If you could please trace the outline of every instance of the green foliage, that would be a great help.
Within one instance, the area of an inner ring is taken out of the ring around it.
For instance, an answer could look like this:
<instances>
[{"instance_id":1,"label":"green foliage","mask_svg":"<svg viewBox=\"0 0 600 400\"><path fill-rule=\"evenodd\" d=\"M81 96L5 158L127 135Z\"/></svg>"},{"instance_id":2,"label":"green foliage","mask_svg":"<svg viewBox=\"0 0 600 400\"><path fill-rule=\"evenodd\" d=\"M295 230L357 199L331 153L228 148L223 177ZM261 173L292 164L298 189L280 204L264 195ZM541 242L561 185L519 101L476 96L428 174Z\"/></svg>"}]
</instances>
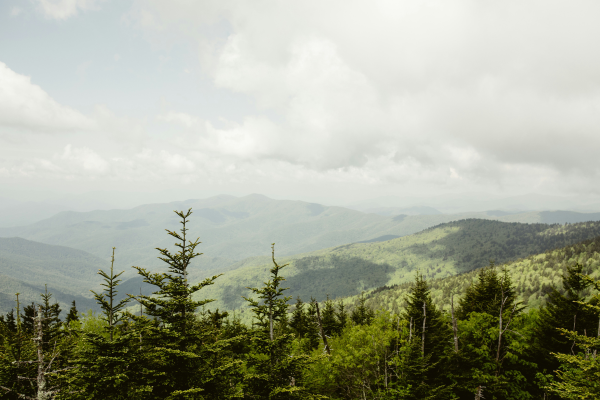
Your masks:
<instances>
[{"instance_id":1,"label":"green foliage","mask_svg":"<svg viewBox=\"0 0 600 400\"><path fill-rule=\"evenodd\" d=\"M562 334L577 347L579 351L567 353L554 353L561 365L557 372L557 381L551 382L547 389L565 399L581 400L596 399L600 397L600 361L596 350L600 348L600 326L597 337L587 335L585 331L583 335L578 333L576 329L559 329ZM600 307L598 303L600 299L600 282L580 274L566 277L569 290L568 295L576 297L579 290L586 286L593 286L597 292L594 297L592 302L588 303L577 300L577 304L594 313L596 318L600 318ZM577 311L576 305L571 311ZM576 267L573 272L580 268Z\"/></svg>"},{"instance_id":2,"label":"green foliage","mask_svg":"<svg viewBox=\"0 0 600 400\"><path fill-rule=\"evenodd\" d=\"M550 374L559 368L559 360L551 354L554 353L572 354L584 350L576 346L576 341L570 340L562 333L561 329L576 333L580 335L592 334L600 329L598 317L595 312L584 306L585 298L584 293L591 284L582 277L583 265L578 263L568 267L563 277L561 292L553 287L547 295L547 303L540 308L537 329L536 342L538 363L541 369ZM593 298L591 304L597 303Z\"/></svg>"},{"instance_id":3,"label":"green foliage","mask_svg":"<svg viewBox=\"0 0 600 400\"><path fill-rule=\"evenodd\" d=\"M303 371L311 359L306 355L292 355L292 344L295 335L285 333L277 335L274 329L274 325L286 318L288 307L287 301L291 298L283 295L286 288L281 287L281 283L286 279L279 273L286 265L279 265L275 260L273 243L272 248L272 258L273 266L270 270L270 279L264 283L263 288L250 288L253 293L257 295L258 300L251 298L246 298L256 319L255 323L256 329L252 337L252 348L247 362L248 373L244 379L246 387L246 397L252 399L278 399L307 398L308 394L303 386ZM302 315L303 306L300 300L298 312L293 323L299 329L303 329L307 317Z\"/></svg>"},{"instance_id":4,"label":"green foliage","mask_svg":"<svg viewBox=\"0 0 600 400\"><path fill-rule=\"evenodd\" d=\"M510 277L506 268L503 268L501 276L498 276L498 272L492 261L489 267L479 269L477 276L477 281L467 288L464 293L459 302L459 306L456 312L457 318L466 319L470 313L475 312L482 313L486 313L493 316L498 316L502 308L506 312L514 309L518 313L523 309L517 303L516 295Z\"/></svg>"}]
</instances>

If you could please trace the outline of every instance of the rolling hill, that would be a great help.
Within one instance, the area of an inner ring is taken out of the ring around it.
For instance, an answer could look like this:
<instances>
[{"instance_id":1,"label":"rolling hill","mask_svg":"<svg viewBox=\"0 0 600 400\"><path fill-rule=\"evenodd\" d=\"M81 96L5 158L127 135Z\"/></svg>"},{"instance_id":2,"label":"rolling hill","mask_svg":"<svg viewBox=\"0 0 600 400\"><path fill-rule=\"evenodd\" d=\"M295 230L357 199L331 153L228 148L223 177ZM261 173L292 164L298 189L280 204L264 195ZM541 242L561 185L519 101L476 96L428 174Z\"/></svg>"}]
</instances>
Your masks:
<instances>
[{"instance_id":1,"label":"rolling hill","mask_svg":"<svg viewBox=\"0 0 600 400\"><path fill-rule=\"evenodd\" d=\"M296 201L273 200L261 195L251 195L246 197L218 196L201 200L146 205L127 210L116 210L85 212L63 212L47 219L28 226L0 229L0 237L19 237L43 243L72 247L103 258L114 245L120 249L120 260L127 265L137 265L151 268L160 266L155 248L172 246L172 240L163 229L178 229L178 218L172 211L192 208L194 212L190 222L191 235L200 237L203 242L200 249L205 254L199 266L202 271L223 268L249 257L268 254L270 243L278 242L278 254L287 255L308 252L343 244L372 239L385 235L403 236L443 222L475 215L451 215L385 216L364 213L339 207L327 207L319 204Z\"/></svg>"},{"instance_id":2,"label":"rolling hill","mask_svg":"<svg viewBox=\"0 0 600 400\"><path fill-rule=\"evenodd\" d=\"M468 218L480 218L511 222L572 222L600 219L600 214L586 214L570 212L533 212L517 214L508 214L500 212L456 214L405 215L386 216L298 201L274 200L261 195L238 197L222 195L200 200L145 205L126 210L110 210L86 212L62 212L52 217L27 226L0 229L0 237L20 237L34 241L82 250L104 259L114 245L119 249L119 261L128 266L135 265L151 268L159 268L163 265L157 258L156 247L171 247L173 242L163 229L178 229L178 218L172 211L193 209L190 227L191 236L198 236L203 242L200 249L204 254L191 278L197 280L216 271L232 270L232 266L248 258L269 254L270 243L276 242L279 256L288 256L356 242L381 241L412 234L442 223ZM136 275L132 269L126 268L125 279Z\"/></svg>"},{"instance_id":3,"label":"rolling hill","mask_svg":"<svg viewBox=\"0 0 600 400\"><path fill-rule=\"evenodd\" d=\"M595 238L561 248L550 250L498 266L496 268L506 268L514 285L516 294L526 307L537 307L545 301L544 296L551 287L562 288L562 277L568 266L578 263L584 266L583 272L596 279L600 279L600 235ZM451 293L463 293L466 288L477 279L478 270L473 270L463 274L439 279L428 280L433 301L442 309L449 310ZM375 309L382 308L395 311L401 310L405 303L404 299L413 283L406 282L401 284L381 287L370 292L367 296L367 304ZM356 298L350 300L356 301Z\"/></svg>"},{"instance_id":4,"label":"rolling hill","mask_svg":"<svg viewBox=\"0 0 600 400\"><path fill-rule=\"evenodd\" d=\"M80 310L97 307L89 290L98 289L102 279L96 274L100 268L106 270L110 267L109 256L102 259L83 251L61 246L50 245L31 241L20 238L0 238L0 312L4 313L15 307L15 293L20 293L20 300L22 304L40 301L39 295L45 290L44 284L48 284L48 290L61 305L64 310L74 299L77 303ZM119 264L115 261L115 267L119 268Z\"/></svg>"},{"instance_id":5,"label":"rolling hill","mask_svg":"<svg viewBox=\"0 0 600 400\"><path fill-rule=\"evenodd\" d=\"M320 301L328 295L332 298L348 297L373 288L413 282L415 271L419 270L429 279L443 278L465 273L488 264L491 258L497 263L504 263L580 242L600 235L600 222L559 225L507 223L489 220L469 219L442 224L419 233L386 241L348 244L290 257L276 257L279 264L290 263L284 273L286 280L285 286L290 288L287 294L307 300L313 297ZM245 287L259 285L268 278L269 260L264 257L247 261L218 279L215 285L203 289L200 297L217 299L210 307L230 310L244 307L245 303L241 296L249 293Z\"/></svg>"}]
</instances>

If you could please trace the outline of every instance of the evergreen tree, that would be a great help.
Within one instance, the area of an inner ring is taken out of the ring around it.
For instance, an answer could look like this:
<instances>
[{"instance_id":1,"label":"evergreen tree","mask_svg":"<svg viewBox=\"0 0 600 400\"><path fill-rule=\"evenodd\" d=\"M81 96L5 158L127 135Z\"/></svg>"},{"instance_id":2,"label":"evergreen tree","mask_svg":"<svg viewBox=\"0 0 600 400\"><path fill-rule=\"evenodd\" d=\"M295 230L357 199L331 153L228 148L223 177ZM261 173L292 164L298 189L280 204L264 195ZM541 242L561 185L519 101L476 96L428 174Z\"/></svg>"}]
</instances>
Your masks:
<instances>
[{"instance_id":1,"label":"evergreen tree","mask_svg":"<svg viewBox=\"0 0 600 400\"><path fill-rule=\"evenodd\" d=\"M340 335L346 327L349 319L349 317L346 309L343 300L339 300L338 302L338 306L335 314L337 325L336 323L336 327L335 334Z\"/></svg>"},{"instance_id":2,"label":"evergreen tree","mask_svg":"<svg viewBox=\"0 0 600 400\"><path fill-rule=\"evenodd\" d=\"M600 386L599 382L600 372L600 359L598 352L600 345L600 333L595 337L591 335L581 334L571 328L559 328L560 332L578 349L577 353L571 350L563 353L553 353L560 363L560 369L556 371L558 382L551 382L547 389L561 398L571 400L588 400L600 398ZM571 276L572 272L580 270L580 266L575 266L567 275L567 286L574 292L570 295L576 297L581 289L591 285L600 292L600 281L595 281L588 276ZM592 302L586 303L580 300L575 304L586 307L586 312L594 313L596 318L600 318L600 293L596 293ZM580 315L582 310L578 309Z\"/></svg>"},{"instance_id":3,"label":"evergreen tree","mask_svg":"<svg viewBox=\"0 0 600 400\"><path fill-rule=\"evenodd\" d=\"M35 303L32 302L30 305L25 306L23 310L23 314L21 314L22 328L24 332L30 335L33 335L34 331L35 307L36 309Z\"/></svg>"},{"instance_id":4,"label":"evergreen tree","mask_svg":"<svg viewBox=\"0 0 600 400\"><path fill-rule=\"evenodd\" d=\"M49 352L51 348L55 346L58 340L63 335L62 326L62 322L60 318L61 309L58 303L51 304L52 294L47 292L47 285L44 293L40 294L42 301L41 305L42 315L43 343L43 348L45 352Z\"/></svg>"},{"instance_id":5,"label":"evergreen tree","mask_svg":"<svg viewBox=\"0 0 600 400\"><path fill-rule=\"evenodd\" d=\"M439 361L451 341L452 336L449 327L442 314L432 300L427 282L420 273L416 273L415 282L411 288L405 300L407 305L401 317L407 321L412 322L412 339L417 340L422 344L422 353L425 355L431 355L433 363Z\"/></svg>"},{"instance_id":6,"label":"evergreen tree","mask_svg":"<svg viewBox=\"0 0 600 400\"><path fill-rule=\"evenodd\" d=\"M322 310L321 314L323 329L325 335L330 337L337 333L338 329L338 322L336 318L336 312L334 302L327 297Z\"/></svg>"},{"instance_id":7,"label":"evergreen tree","mask_svg":"<svg viewBox=\"0 0 600 400\"><path fill-rule=\"evenodd\" d=\"M94 291L90 291L94 294L96 301L101 307L103 315L101 318L106 322L106 329L109 333L110 341L112 341L115 327L118 323L126 318L126 315L121 312L130 299L126 298L116 303L115 302L116 296L118 292L116 288L121 281L117 278L125 272L123 271L115 275L114 273L115 247L112 248L110 275L101 270L97 273L103 277L104 283L100 284L105 288L104 292L99 294ZM73 302L73 307L75 307L75 302Z\"/></svg>"},{"instance_id":8,"label":"evergreen tree","mask_svg":"<svg viewBox=\"0 0 600 400\"><path fill-rule=\"evenodd\" d=\"M248 362L249 372L245 378L246 388L246 397L252 399L280 399L307 398L307 394L302 385L302 372L308 361L308 356L292 356L292 342L294 338L294 334L287 334L275 335L274 324L286 316L288 307L287 301L292 298L282 295L287 288L280 287L285 278L279 273L287 264L280 266L275 260L273 243L272 248L272 258L273 266L270 270L270 279L264 283L263 288L249 288L253 294L257 295L257 299L244 297L249 303L255 318L255 324L257 328L252 338L252 351L249 356Z\"/></svg>"},{"instance_id":9,"label":"evergreen tree","mask_svg":"<svg viewBox=\"0 0 600 400\"><path fill-rule=\"evenodd\" d=\"M536 359L541 370L550 373L558 368L560 361L550 353L558 353L569 354L576 353L580 350L574 346L575 342L563 334L559 329L565 329L583 336L586 332L589 337L600 328L598 318L594 311L584 306L581 302L584 302L584 291L589 287L590 283L581 276L583 265L577 264L567 267L567 272L563 275L562 292L552 287L546 298L546 304L540 307L539 317L537 325L536 346Z\"/></svg>"},{"instance_id":10,"label":"evergreen tree","mask_svg":"<svg viewBox=\"0 0 600 400\"><path fill-rule=\"evenodd\" d=\"M440 390L444 387L443 376L445 355L451 346L452 336L449 326L442 314L432 300L427 283L421 274L417 272L415 282L411 288L405 300L407 305L402 315L403 319L409 322L409 343L414 347L414 342L418 342L421 349L421 361L415 360L415 365L424 364L419 369L426 372L428 380L424 381L424 387Z\"/></svg>"},{"instance_id":11,"label":"evergreen tree","mask_svg":"<svg viewBox=\"0 0 600 400\"><path fill-rule=\"evenodd\" d=\"M493 262L488 266L479 270L476 283L469 286L466 290L464 296L460 299L456 314L457 319L466 319L470 312L486 313L493 316L498 316L501 307L505 310L509 310L514 307L516 300L516 296L509 274L504 268L502 276L500 278ZM521 311L523 307L517 306L517 311Z\"/></svg>"},{"instance_id":12,"label":"evergreen tree","mask_svg":"<svg viewBox=\"0 0 600 400\"><path fill-rule=\"evenodd\" d=\"M143 324L143 318L128 315L143 327L143 342L149 346L144 351L144 355L153 369L148 374L148 380L153 382L152 399L191 398L200 398L210 396L220 396L224 398L234 395L240 391L230 378L237 373L238 363L220 359L216 356L230 344L225 341L214 341L212 330L196 329L199 325L195 313L199 307L206 305L214 300L193 300L192 296L205 287L213 284L219 275L208 278L197 284L191 286L188 281L189 267L192 260L202 254L195 251L200 243L199 239L189 240L187 235L189 218L192 213L191 208L186 212L174 211L181 219L181 228L179 232L166 230L168 234L179 241L174 245L179 249L175 254L164 248L157 248L161 255L159 259L168 264L168 273L154 273L140 267L134 267L146 282L159 288L151 296L141 295L137 298L144 308L147 315L157 320L161 326Z\"/></svg>"},{"instance_id":13,"label":"evergreen tree","mask_svg":"<svg viewBox=\"0 0 600 400\"><path fill-rule=\"evenodd\" d=\"M350 318L355 325L369 325L372 321L374 317L375 313L370 307L366 306L366 299L363 291L358 301L358 305L352 311Z\"/></svg>"},{"instance_id":14,"label":"evergreen tree","mask_svg":"<svg viewBox=\"0 0 600 400\"><path fill-rule=\"evenodd\" d=\"M137 335L129 333L116 337L115 332L118 323L124 321L126 317L122 310L128 302L129 298L116 302L117 288L121 281L117 279L123 272L114 275L115 247L112 251L110 273L101 270L97 273L102 277L104 290L102 293L92 292L102 311L100 318L104 323L104 329L108 338L101 334L90 332L85 332L82 337L83 346L78 349L77 357L73 362L74 370L62 375L62 379L70 389L71 399L138 399L149 390L146 386L135 384L140 368L138 347L132 344ZM67 325L78 319L74 300L67 319Z\"/></svg>"},{"instance_id":15,"label":"evergreen tree","mask_svg":"<svg viewBox=\"0 0 600 400\"><path fill-rule=\"evenodd\" d=\"M0 316L0 323L4 324L8 331L14 333L18 332L17 331L17 326L15 316L14 309L10 309L12 310L5 315L7 316Z\"/></svg>"},{"instance_id":16,"label":"evergreen tree","mask_svg":"<svg viewBox=\"0 0 600 400\"><path fill-rule=\"evenodd\" d=\"M72 305L65 319L65 323L69 328L73 322L78 321L79 321L79 317L77 309L75 300L72 300Z\"/></svg>"},{"instance_id":17,"label":"evergreen tree","mask_svg":"<svg viewBox=\"0 0 600 400\"><path fill-rule=\"evenodd\" d=\"M290 325L293 331L299 339L303 339L307 335L308 331L308 324L306 312L305 308L305 304L298 295L295 305L290 322Z\"/></svg>"}]
</instances>

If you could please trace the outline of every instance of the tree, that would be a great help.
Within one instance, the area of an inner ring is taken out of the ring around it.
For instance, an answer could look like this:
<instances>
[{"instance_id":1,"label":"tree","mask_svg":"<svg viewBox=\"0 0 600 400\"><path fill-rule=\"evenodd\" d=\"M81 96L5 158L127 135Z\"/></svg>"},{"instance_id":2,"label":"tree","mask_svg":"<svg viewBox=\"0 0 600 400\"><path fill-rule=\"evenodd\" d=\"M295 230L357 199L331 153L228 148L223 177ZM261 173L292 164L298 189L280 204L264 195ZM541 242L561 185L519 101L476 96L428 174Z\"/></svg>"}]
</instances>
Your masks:
<instances>
[{"instance_id":1,"label":"tree","mask_svg":"<svg viewBox=\"0 0 600 400\"><path fill-rule=\"evenodd\" d=\"M81 338L82 345L78 349L76 357L72 362L74 368L61 376L62 380L69 389L71 399L137 399L150 390L144 385L136 385L140 370L140 355L138 347L133 344L137 335L130 333L115 337L115 331L117 324L126 320L127 314L121 312L130 299L128 297L116 303L117 288L120 282L118 278L124 271L114 274L115 250L114 246L112 250L110 274L100 269L98 273L103 279L104 283L100 284L105 288L102 293L92 292L102 311L100 318L103 323L104 334L93 332L84 332ZM74 301L66 321L68 325L78 319Z\"/></svg>"},{"instance_id":2,"label":"tree","mask_svg":"<svg viewBox=\"0 0 600 400\"><path fill-rule=\"evenodd\" d=\"M65 319L65 324L67 327L71 327L71 324L74 322L79 321L79 318L78 311L76 307L76 302L77 301L73 300L72 305Z\"/></svg>"},{"instance_id":3,"label":"tree","mask_svg":"<svg viewBox=\"0 0 600 400\"><path fill-rule=\"evenodd\" d=\"M302 385L302 372L309 360L308 356L300 355L295 357L292 353L292 342L294 338L294 334L285 334L275 335L274 324L286 317L288 306L287 302L292 298L282 295L287 288L280 287L285 278L279 274L287 264L281 266L275 261L274 252L274 244L272 244L272 258L273 266L270 270L270 279L264 283L262 288L249 288L253 294L257 295L257 299L247 297L243 298L249 302L255 321L256 330L252 338L252 349L248 361L249 372L245 378L247 389L246 394L249 399L280 399L303 398L309 396Z\"/></svg>"},{"instance_id":4,"label":"tree","mask_svg":"<svg viewBox=\"0 0 600 400\"><path fill-rule=\"evenodd\" d=\"M553 353L560 362L560 369L556 371L558 382L551 382L547 389L564 399L573 400L590 400L600 398L600 358L596 350L600 347L600 330L596 337L578 333L574 330L561 328L560 331L568 340L573 342L579 350L577 353L572 352L566 353ZM576 279L569 280L568 284L573 290L587 286L592 286L600 292L600 281L595 281L590 277L579 274L580 281ZM600 317L600 293L594 296L594 302L590 304L577 300L577 304L583 306L588 310L595 313L596 318Z\"/></svg>"},{"instance_id":5,"label":"tree","mask_svg":"<svg viewBox=\"0 0 600 400\"><path fill-rule=\"evenodd\" d=\"M431 362L436 363L440 361L450 342L452 335L449 327L442 314L432 300L427 282L420 273L416 273L415 282L411 288L405 300L407 304L402 316L412 327L412 338L420 341L423 355L431 355Z\"/></svg>"},{"instance_id":6,"label":"tree","mask_svg":"<svg viewBox=\"0 0 600 400\"><path fill-rule=\"evenodd\" d=\"M363 291L358 301L358 305L352 310L350 318L355 325L366 325L370 324L374 317L375 313L371 308L366 305L366 299Z\"/></svg>"},{"instance_id":7,"label":"tree","mask_svg":"<svg viewBox=\"0 0 600 400\"><path fill-rule=\"evenodd\" d=\"M146 282L159 288L150 296L142 295L136 297L144 308L146 314L159 322L158 326L147 323L147 318L128 315L135 321L143 340L144 355L147 365L153 365L146 378L153 386L152 399L199 398L213 395L223 399L237 394L239 389L230 378L238 375L239 362L221 359L216 356L231 342L214 340L212 331L200 327L195 314L198 308L212 302L212 299L193 300L192 296L205 287L212 284L221 275L216 275L192 286L188 283L189 268L192 260L202 254L195 251L200 243L199 239L188 240L188 229L189 218L192 213L190 208L187 212L174 211L180 217L181 228L179 232L166 229L167 233L178 241L174 244L178 250L175 254L164 248L157 248L160 254L158 258L168 265L168 273L155 273L140 267L134 267Z\"/></svg>"},{"instance_id":8,"label":"tree","mask_svg":"<svg viewBox=\"0 0 600 400\"><path fill-rule=\"evenodd\" d=\"M338 322L336 318L336 314L335 305L333 301L328 296L323 306L322 313L321 311L323 329L326 336L330 337L337 333L339 326Z\"/></svg>"},{"instance_id":9,"label":"tree","mask_svg":"<svg viewBox=\"0 0 600 400\"><path fill-rule=\"evenodd\" d=\"M460 299L456 314L457 319L467 319L469 313L473 312L486 313L493 316L497 316L501 307L504 309L512 309L516 301L516 295L509 276L506 270L503 270L503 274L500 278L493 262L491 261L489 266L480 269L477 275L477 281L469 286L466 290L464 296ZM523 308L519 306L516 311L520 312Z\"/></svg>"},{"instance_id":10,"label":"tree","mask_svg":"<svg viewBox=\"0 0 600 400\"><path fill-rule=\"evenodd\" d=\"M125 319L126 315L121 312L131 298L125 298L120 301L115 303L116 296L118 292L116 288L121 281L117 278L125 272L123 271L115 275L114 273L115 247L112 248L110 275L100 269L98 274L103 277L104 283L100 284L105 288L104 292L99 294L92 290L91 291L94 295L94 297L101 308L103 313L102 319L106 322L106 326L111 342L113 339L113 335L116 324ZM75 306L75 302L73 302L73 309Z\"/></svg>"},{"instance_id":11,"label":"tree","mask_svg":"<svg viewBox=\"0 0 600 400\"><path fill-rule=\"evenodd\" d=\"M539 334L535 335L536 359L541 370L550 373L559 367L559 361L552 353L573 354L581 350L575 346L576 342L563 334L559 329L565 329L583 336L586 332L589 337L598 330L598 318L594 310L584 306L584 291L591 285L581 274L584 267L579 263L567 267L566 273L563 275L562 290L552 287L546 297L546 303L540 309L536 330Z\"/></svg>"}]
</instances>

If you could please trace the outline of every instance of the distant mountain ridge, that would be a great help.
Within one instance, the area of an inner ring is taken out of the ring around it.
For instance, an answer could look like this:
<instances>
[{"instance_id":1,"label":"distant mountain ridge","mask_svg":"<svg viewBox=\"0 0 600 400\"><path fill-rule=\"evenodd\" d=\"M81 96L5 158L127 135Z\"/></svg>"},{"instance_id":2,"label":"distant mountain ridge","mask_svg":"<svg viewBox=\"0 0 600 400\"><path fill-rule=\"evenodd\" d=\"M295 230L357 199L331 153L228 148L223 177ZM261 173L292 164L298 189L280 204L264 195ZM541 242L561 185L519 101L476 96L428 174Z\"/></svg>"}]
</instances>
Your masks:
<instances>
[{"instance_id":1,"label":"distant mountain ridge","mask_svg":"<svg viewBox=\"0 0 600 400\"><path fill-rule=\"evenodd\" d=\"M225 267L243 259L268 253L270 243L277 242L280 255L290 255L348 243L369 240L386 235L404 236L443 222L476 215L451 215L410 216L401 219L365 213L340 207L332 207L298 201L274 200L262 195L251 195L240 198L222 195L206 199L139 206L129 210L110 210L86 212L62 212L52 217L28 226L11 228L0 228L0 237L15 236L39 242L76 248L102 258L113 245L120 249L120 260L126 264L155 268L162 265L156 258L156 247L168 247L172 245L172 239L164 233L164 229L178 229L178 220L173 210L193 209L190 225L190 234L202 240L201 251L206 255L202 258L200 269L206 271Z\"/></svg>"}]
</instances>

